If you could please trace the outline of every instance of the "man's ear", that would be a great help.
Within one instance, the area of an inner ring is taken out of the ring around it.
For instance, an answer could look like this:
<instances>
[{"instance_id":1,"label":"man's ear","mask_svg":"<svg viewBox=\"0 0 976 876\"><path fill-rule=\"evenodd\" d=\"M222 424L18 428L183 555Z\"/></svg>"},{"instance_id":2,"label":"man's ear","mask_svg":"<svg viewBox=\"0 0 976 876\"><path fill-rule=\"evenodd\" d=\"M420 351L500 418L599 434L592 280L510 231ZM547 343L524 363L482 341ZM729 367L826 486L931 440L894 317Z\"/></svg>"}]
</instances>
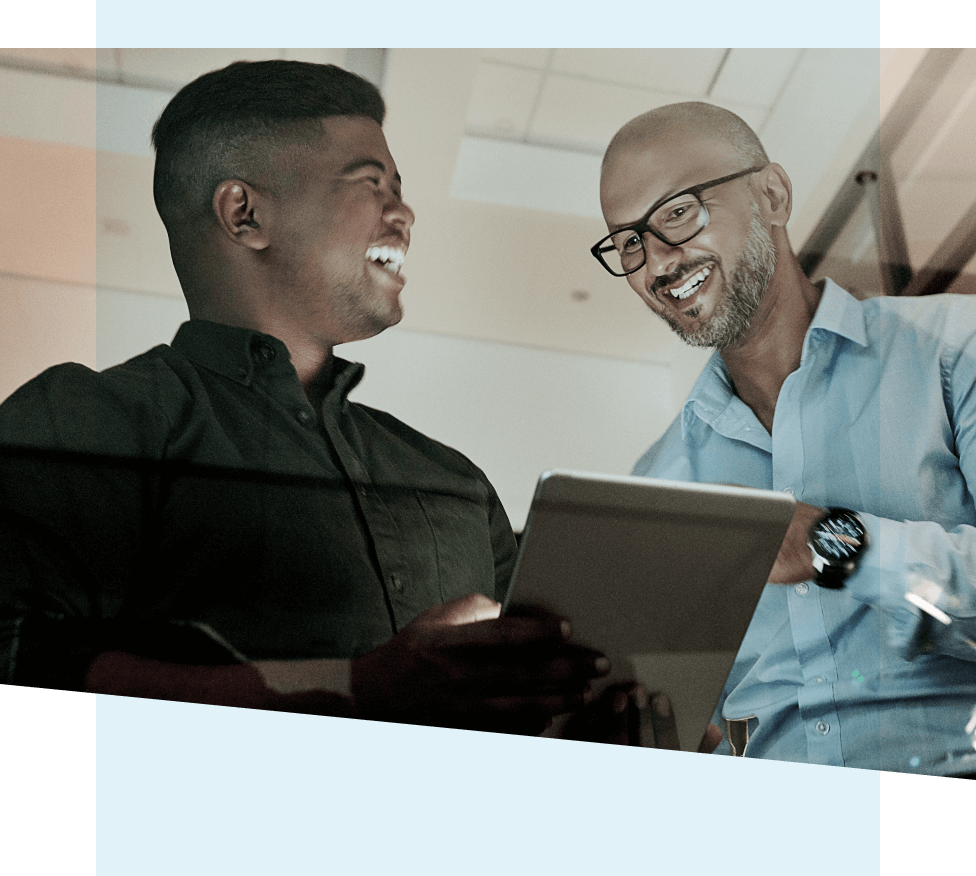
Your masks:
<instances>
[{"instance_id":1,"label":"man's ear","mask_svg":"<svg viewBox=\"0 0 976 876\"><path fill-rule=\"evenodd\" d=\"M759 188L759 204L771 226L785 226L790 218L792 207L792 187L790 179L785 171L779 164L771 163L756 175L755 180Z\"/></svg>"},{"instance_id":2,"label":"man's ear","mask_svg":"<svg viewBox=\"0 0 976 876\"><path fill-rule=\"evenodd\" d=\"M268 246L268 235L259 222L260 204L260 197L250 185L239 180L229 179L217 184L212 201L212 208L219 228L236 244L255 250L262 250Z\"/></svg>"}]
</instances>

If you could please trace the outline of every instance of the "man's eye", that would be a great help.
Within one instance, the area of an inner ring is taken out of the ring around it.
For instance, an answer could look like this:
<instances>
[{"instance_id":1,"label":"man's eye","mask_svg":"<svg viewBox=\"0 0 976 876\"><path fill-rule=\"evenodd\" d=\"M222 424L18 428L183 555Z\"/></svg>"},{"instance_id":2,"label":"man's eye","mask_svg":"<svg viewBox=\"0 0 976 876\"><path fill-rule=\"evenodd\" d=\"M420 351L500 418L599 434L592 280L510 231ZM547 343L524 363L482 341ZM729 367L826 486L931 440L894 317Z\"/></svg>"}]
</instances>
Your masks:
<instances>
[{"instance_id":1,"label":"man's eye","mask_svg":"<svg viewBox=\"0 0 976 876\"><path fill-rule=\"evenodd\" d=\"M620 245L623 252L634 252L642 247L642 240L639 234L631 233L621 239Z\"/></svg>"},{"instance_id":2,"label":"man's eye","mask_svg":"<svg viewBox=\"0 0 976 876\"><path fill-rule=\"evenodd\" d=\"M689 211L689 207L685 205L681 205L674 208L669 212L665 220L668 224L681 222L682 220L686 218Z\"/></svg>"},{"instance_id":3,"label":"man's eye","mask_svg":"<svg viewBox=\"0 0 976 876\"><path fill-rule=\"evenodd\" d=\"M669 206L659 222L662 227L671 227L680 226L693 220L697 216L696 210L699 206L697 201L684 200L680 202Z\"/></svg>"}]
</instances>

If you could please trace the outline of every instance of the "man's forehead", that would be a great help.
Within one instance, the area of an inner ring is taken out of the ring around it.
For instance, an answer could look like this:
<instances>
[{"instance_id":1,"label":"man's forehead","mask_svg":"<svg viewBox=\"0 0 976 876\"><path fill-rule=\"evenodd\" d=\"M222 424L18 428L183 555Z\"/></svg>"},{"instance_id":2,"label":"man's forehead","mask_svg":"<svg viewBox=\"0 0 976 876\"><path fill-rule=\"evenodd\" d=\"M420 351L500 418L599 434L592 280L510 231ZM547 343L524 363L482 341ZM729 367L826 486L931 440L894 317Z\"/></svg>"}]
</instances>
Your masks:
<instances>
[{"instance_id":1,"label":"man's forehead","mask_svg":"<svg viewBox=\"0 0 976 876\"><path fill-rule=\"evenodd\" d=\"M371 159L385 163L393 163L382 127L371 118L360 116L334 116L320 119L323 135L317 146L323 150L335 154L340 164L344 166L351 161Z\"/></svg>"},{"instance_id":2,"label":"man's forehead","mask_svg":"<svg viewBox=\"0 0 976 876\"><path fill-rule=\"evenodd\" d=\"M736 170L734 151L729 144L686 129L674 128L651 137L614 148L601 175L601 200L605 216L610 224L640 218L652 204L684 189Z\"/></svg>"}]
</instances>

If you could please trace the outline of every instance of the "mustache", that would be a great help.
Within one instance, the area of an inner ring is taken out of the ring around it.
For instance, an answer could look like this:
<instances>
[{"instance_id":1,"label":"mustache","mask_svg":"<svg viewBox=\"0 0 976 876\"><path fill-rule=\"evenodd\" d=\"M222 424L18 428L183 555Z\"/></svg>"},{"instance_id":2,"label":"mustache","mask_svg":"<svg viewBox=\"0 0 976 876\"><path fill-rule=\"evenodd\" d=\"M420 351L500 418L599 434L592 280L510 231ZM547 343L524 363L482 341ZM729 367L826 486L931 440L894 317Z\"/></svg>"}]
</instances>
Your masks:
<instances>
[{"instance_id":1,"label":"mustache","mask_svg":"<svg viewBox=\"0 0 976 876\"><path fill-rule=\"evenodd\" d=\"M704 266L713 263L714 259L703 257L702 258L681 264L670 274L659 277L652 283L651 292L656 293L677 283L681 278L686 276Z\"/></svg>"}]
</instances>

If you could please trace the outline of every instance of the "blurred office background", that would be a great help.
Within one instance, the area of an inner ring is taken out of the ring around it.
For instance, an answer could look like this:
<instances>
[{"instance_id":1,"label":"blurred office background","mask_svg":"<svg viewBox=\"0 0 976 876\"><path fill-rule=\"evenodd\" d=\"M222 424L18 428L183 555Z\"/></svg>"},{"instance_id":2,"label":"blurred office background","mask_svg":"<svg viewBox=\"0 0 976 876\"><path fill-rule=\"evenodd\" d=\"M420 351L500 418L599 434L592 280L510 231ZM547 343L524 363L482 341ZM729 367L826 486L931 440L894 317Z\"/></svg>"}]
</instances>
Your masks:
<instances>
[{"instance_id":1,"label":"blurred office background","mask_svg":"<svg viewBox=\"0 0 976 876\"><path fill-rule=\"evenodd\" d=\"M521 528L539 472L554 467L624 473L674 417L709 354L678 343L620 279L611 278L591 257L587 249L605 233L598 202L599 162L609 138L630 117L659 105L689 98L707 100L734 110L749 122L793 180L795 203L789 234L813 279L828 274L860 296L975 290L976 173L969 156L976 129L976 50L958 49L0 49L0 400L50 364L70 360L102 369L170 339L187 315L151 194L150 127L172 94L189 79L234 60L278 57L337 63L379 83L389 106L385 132L417 219L406 264L403 324L372 340L338 347L338 354L369 366L357 400L383 408L471 456L494 481L516 528Z\"/></svg>"}]
</instances>

